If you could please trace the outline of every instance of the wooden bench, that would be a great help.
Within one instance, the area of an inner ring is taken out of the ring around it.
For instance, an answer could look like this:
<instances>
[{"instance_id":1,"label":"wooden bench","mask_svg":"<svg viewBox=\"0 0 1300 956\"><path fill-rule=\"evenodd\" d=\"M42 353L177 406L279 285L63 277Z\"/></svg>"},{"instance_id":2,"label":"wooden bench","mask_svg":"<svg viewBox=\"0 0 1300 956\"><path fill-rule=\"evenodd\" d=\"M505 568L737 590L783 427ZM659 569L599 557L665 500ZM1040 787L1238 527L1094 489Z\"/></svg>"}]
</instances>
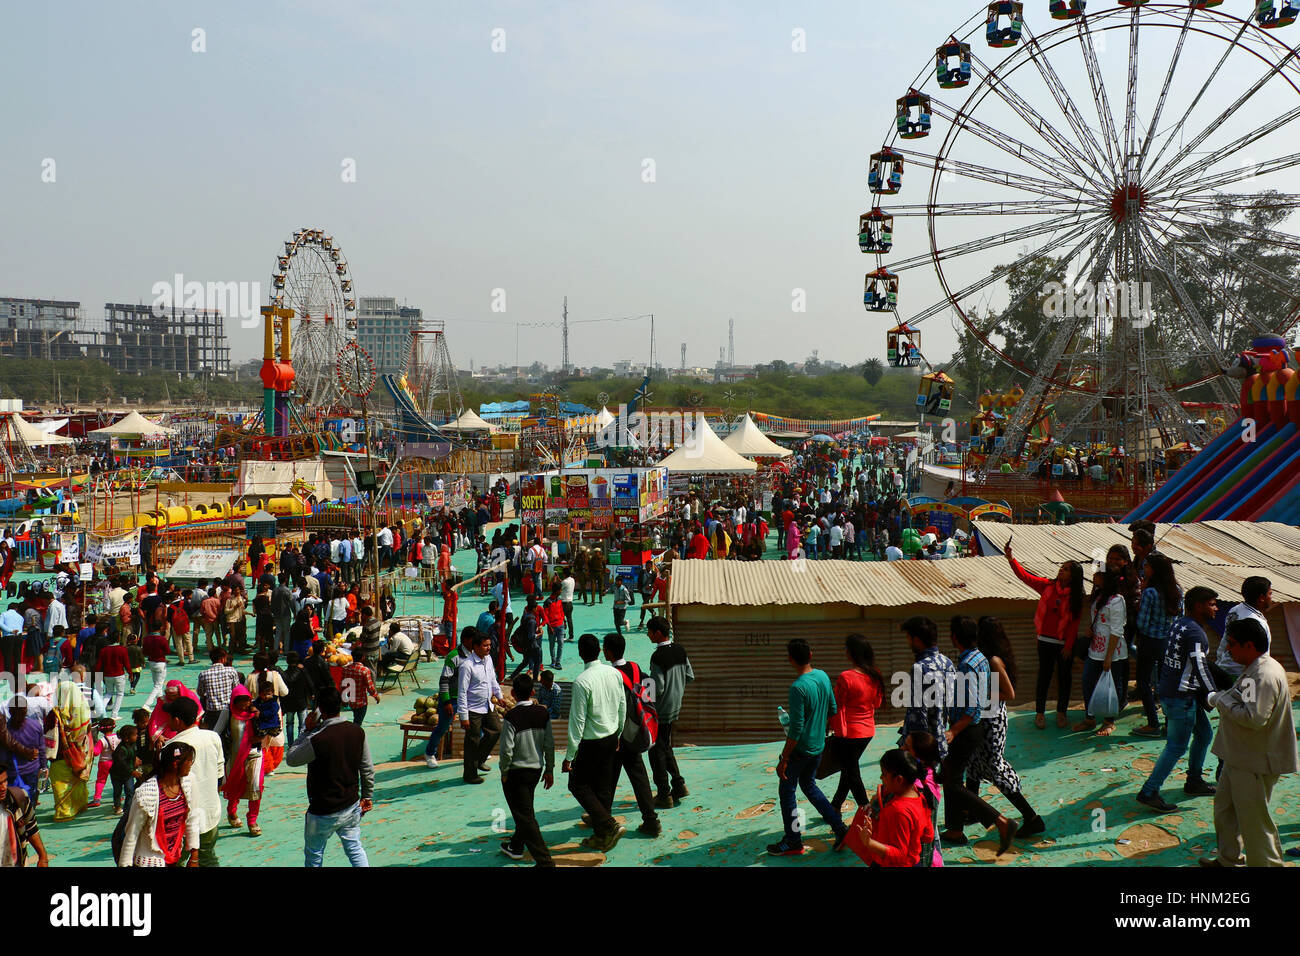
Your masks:
<instances>
[{"instance_id":1,"label":"wooden bench","mask_svg":"<svg viewBox=\"0 0 1300 956\"><path fill-rule=\"evenodd\" d=\"M398 724L403 733L402 752L402 761L407 761L409 744L413 741L418 741L426 745L437 724L418 724L409 722L409 714L407 719ZM435 755L440 759L445 759L453 756L453 741L457 728L455 718L444 736L439 749L439 753Z\"/></svg>"}]
</instances>

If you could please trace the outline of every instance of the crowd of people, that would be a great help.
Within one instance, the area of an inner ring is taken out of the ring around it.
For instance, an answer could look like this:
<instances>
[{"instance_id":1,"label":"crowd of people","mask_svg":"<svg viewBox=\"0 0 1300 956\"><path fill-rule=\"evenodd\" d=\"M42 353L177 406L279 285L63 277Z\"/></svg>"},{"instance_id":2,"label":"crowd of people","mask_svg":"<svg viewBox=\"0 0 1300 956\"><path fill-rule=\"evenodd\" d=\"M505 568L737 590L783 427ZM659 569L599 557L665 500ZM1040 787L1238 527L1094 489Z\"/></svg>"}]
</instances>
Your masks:
<instances>
[{"instance_id":1,"label":"crowd of people","mask_svg":"<svg viewBox=\"0 0 1300 956\"><path fill-rule=\"evenodd\" d=\"M50 791L57 823L112 800L114 858L122 866L214 866L221 823L257 838L268 781L282 764L308 767L304 862L319 867L328 839L337 834L352 865L367 865L360 824L375 795L374 765L363 724L380 674L422 652L442 658L436 716L425 750L426 767L437 768L447 733L460 728L464 785L483 785L493 752L515 828L500 848L509 859L554 865L534 807L536 789L555 785L556 719L568 717L560 769L591 833L583 847L609 854L627 831L613 816L614 793L625 775L640 815L639 833L654 838L663 831L661 816L690 794L674 754L674 727L694 671L661 612L675 560L761 558L773 523L784 557L891 558L904 520L897 494L901 473L867 448L839 457L809 448L778 484L770 506L736 488L726 499L678 498L664 521L625 533L663 552L625 579L610 573L603 548L576 546L561 559L553 542L523 539L517 525L482 533L492 514L486 500L465 514L389 524L371 536L317 531L271 555L259 539L226 576L188 586L110 566L98 591L67 566L48 583L23 581L0 620L5 671L28 674L25 688L0 706L0 823L0 864L48 860L33 810ZM1035 575L1004 548L1010 571L1037 593L1034 725L1046 730L1048 694L1056 681L1056 727L1112 738L1133 686L1146 722L1133 733L1166 741L1136 800L1157 813L1173 811L1160 789L1186 756L1185 797L1214 796L1218 854L1205 865L1278 865L1284 856L1268 807L1279 776L1298 770L1286 675L1269 653L1270 581L1250 576L1231 610L1207 587L1182 588L1149 523L1137 522L1086 582L1084 566L1066 561L1051 578ZM955 616L947 623L949 651L934 620L912 616L901 627L914 660L897 746L878 755L880 785L871 793L861 771L888 684L862 634L846 636L842 670L834 682L813 663L811 645L797 638L784 649L794 676L781 717L786 739L776 767L783 834L767 851L782 856L802 854L808 829L797 795L801 792L842 847L879 866L942 866L942 847L966 844L971 826L996 832L997 853L1047 830L1007 756L1008 710L1028 682L1000 620ZM428 569L442 631L433 647L401 630L391 589L370 584L367 562ZM607 634L575 633L573 604L603 604L608 593L613 618ZM458 621L459 591L478 579L489 606L473 623ZM641 627L655 648L645 667L629 659L625 631ZM192 689L167 673L202 653L209 660ZM1085 714L1070 724L1075 660L1081 662ZM476 552L476 574L464 581L449 560L461 548ZM1019 816L1005 816L980 795L982 783L993 783ZM328 640L348 636L351 661L335 668ZM568 643L577 643L571 682L559 683ZM1220 764L1212 775L1205 764L1212 745ZM128 708L127 698L148 690L141 707ZM836 776L829 798L817 781ZM641 596L640 621L627 618Z\"/></svg>"}]
</instances>

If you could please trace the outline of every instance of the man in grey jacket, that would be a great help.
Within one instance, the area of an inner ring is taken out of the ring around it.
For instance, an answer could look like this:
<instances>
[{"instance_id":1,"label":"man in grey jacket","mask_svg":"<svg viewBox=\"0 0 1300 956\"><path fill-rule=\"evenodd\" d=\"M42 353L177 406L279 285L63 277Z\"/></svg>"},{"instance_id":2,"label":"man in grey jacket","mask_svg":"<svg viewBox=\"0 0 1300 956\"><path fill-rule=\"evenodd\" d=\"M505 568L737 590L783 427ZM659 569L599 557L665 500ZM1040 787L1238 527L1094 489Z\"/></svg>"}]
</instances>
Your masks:
<instances>
[{"instance_id":1,"label":"man in grey jacket","mask_svg":"<svg viewBox=\"0 0 1300 956\"><path fill-rule=\"evenodd\" d=\"M649 622L647 632L656 649L651 658L649 670L651 688L659 722L658 736L648 755L657 794L654 799L654 807L671 809L689 793L676 761L673 746L673 727L679 716L687 683L693 680L694 675L686 651L672 640L667 619L656 615Z\"/></svg>"},{"instance_id":2,"label":"man in grey jacket","mask_svg":"<svg viewBox=\"0 0 1300 956\"><path fill-rule=\"evenodd\" d=\"M1286 674L1282 666L1268 654L1268 636L1256 619L1242 618L1229 623L1224 639L1233 660L1244 669L1232 689L1207 695L1207 701L1221 716L1212 751L1223 761L1223 770L1215 796L1214 816L1218 850L1217 859L1201 858L1202 866L1283 866L1278 830L1269 813L1269 802L1280 775L1298 772L1295 728Z\"/></svg>"}]
</instances>

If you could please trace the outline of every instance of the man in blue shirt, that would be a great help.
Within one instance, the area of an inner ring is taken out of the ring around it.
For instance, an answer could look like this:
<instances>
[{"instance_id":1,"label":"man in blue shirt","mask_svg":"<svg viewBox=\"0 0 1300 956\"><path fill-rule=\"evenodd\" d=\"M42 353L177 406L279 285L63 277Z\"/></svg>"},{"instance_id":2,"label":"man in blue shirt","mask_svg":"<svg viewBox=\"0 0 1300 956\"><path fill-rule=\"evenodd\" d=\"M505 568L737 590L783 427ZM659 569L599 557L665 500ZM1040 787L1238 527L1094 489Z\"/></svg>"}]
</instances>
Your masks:
<instances>
[{"instance_id":1,"label":"man in blue shirt","mask_svg":"<svg viewBox=\"0 0 1300 956\"><path fill-rule=\"evenodd\" d=\"M1008 849L1019 827L1018 823L1001 815L974 792L966 787L966 775L972 761L984 746L990 724L985 715L996 712L996 703L992 697L990 664L977 646L979 629L971 617L958 616L951 619L951 640L959 653L956 680L945 687L949 725L943 736L947 746L947 754L943 766L943 783L946 824L941 841L950 845L966 844L964 829L971 817L986 828L996 826L999 834L998 856ZM907 624L916 622L915 617L903 625L916 652L918 640L912 633L919 630L928 639L937 632L935 625L927 620L928 628L914 626L910 632Z\"/></svg>"},{"instance_id":2,"label":"man in blue shirt","mask_svg":"<svg viewBox=\"0 0 1300 956\"><path fill-rule=\"evenodd\" d=\"M832 686L825 672L811 666L811 649L806 639L796 638L787 643L787 655L796 677L789 690L787 737L777 768L779 795L784 827L783 839L767 847L769 854L780 856L802 855L803 851L802 832L806 827L797 805L796 786L803 792L835 834L835 848L840 846L848 832L842 818L816 784L816 774L824 747L829 716L837 711Z\"/></svg>"},{"instance_id":3,"label":"man in blue shirt","mask_svg":"<svg viewBox=\"0 0 1300 956\"><path fill-rule=\"evenodd\" d=\"M1213 795L1217 788L1205 782L1202 776L1205 756L1211 743L1212 730L1208 716L1199 701L1208 693L1217 690L1216 683L1209 669L1209 641L1205 630L1217 616L1217 594L1207 587L1193 587L1186 594L1184 600L1186 615L1175 620L1170 628L1161 662L1157 690L1167 722L1166 745L1137 798L1139 802L1161 813L1172 812L1176 807L1161 798L1159 791L1179 759L1191 748L1184 794L1191 796Z\"/></svg>"}]
</instances>

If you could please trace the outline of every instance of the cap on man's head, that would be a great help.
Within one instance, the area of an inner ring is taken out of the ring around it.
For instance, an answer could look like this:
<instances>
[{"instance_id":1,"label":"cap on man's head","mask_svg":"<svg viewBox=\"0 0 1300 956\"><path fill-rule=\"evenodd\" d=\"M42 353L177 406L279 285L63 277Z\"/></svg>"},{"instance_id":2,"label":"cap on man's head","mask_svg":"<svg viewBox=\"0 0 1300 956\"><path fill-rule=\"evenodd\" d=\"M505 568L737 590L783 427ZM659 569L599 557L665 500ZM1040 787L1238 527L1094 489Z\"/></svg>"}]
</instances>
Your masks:
<instances>
[{"instance_id":1,"label":"cap on man's head","mask_svg":"<svg viewBox=\"0 0 1300 956\"><path fill-rule=\"evenodd\" d=\"M199 708L197 703L188 697L180 696L173 700L164 703L163 710L167 715L179 718L185 725L192 725L197 721Z\"/></svg>"},{"instance_id":2,"label":"cap on man's head","mask_svg":"<svg viewBox=\"0 0 1300 956\"><path fill-rule=\"evenodd\" d=\"M13 697L10 702L10 708L26 708L28 703L26 696L19 694Z\"/></svg>"}]
</instances>

